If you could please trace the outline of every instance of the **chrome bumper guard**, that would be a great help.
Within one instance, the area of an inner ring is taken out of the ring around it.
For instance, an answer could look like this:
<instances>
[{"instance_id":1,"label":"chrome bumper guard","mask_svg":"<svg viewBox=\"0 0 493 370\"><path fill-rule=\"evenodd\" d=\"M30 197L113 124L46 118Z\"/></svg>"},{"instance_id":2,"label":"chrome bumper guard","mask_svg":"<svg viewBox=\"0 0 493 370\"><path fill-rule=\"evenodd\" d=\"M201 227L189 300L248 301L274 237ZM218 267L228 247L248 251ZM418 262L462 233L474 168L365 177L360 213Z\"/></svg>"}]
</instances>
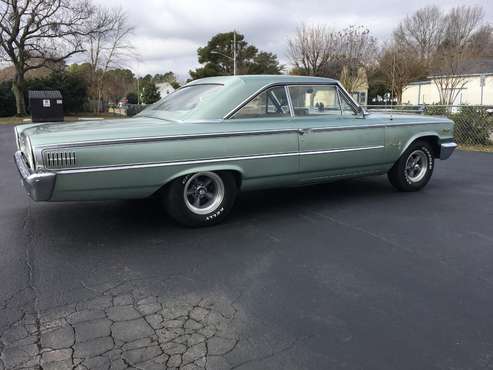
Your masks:
<instances>
[{"instance_id":1,"label":"chrome bumper guard","mask_svg":"<svg viewBox=\"0 0 493 370\"><path fill-rule=\"evenodd\" d=\"M440 158L441 160L445 160L449 158L457 147L457 144L454 142L445 142L447 143L442 143L440 146Z\"/></svg>"},{"instance_id":2,"label":"chrome bumper guard","mask_svg":"<svg viewBox=\"0 0 493 370\"><path fill-rule=\"evenodd\" d=\"M14 155L14 159L18 170L21 177L23 186L28 195L35 201L45 201L50 200L54 187L56 179L56 174L51 172L47 172L33 173L26 163L21 151L17 151Z\"/></svg>"}]
</instances>

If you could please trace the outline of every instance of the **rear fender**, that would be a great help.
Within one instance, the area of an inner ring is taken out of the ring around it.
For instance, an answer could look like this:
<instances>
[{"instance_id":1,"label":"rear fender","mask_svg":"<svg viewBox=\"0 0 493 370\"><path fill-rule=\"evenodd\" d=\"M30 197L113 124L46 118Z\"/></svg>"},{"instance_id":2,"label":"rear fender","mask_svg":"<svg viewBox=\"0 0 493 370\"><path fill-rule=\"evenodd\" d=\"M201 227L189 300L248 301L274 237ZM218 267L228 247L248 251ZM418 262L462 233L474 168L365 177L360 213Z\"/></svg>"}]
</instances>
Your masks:
<instances>
[{"instance_id":1,"label":"rear fender","mask_svg":"<svg viewBox=\"0 0 493 370\"><path fill-rule=\"evenodd\" d=\"M162 185L166 185L178 178L199 172L210 172L227 171L231 171L236 173L239 175L240 179L243 178L243 170L240 166L236 165L215 164L209 164L207 165L201 165L187 168L180 171L174 174L165 181L166 182Z\"/></svg>"}]
</instances>

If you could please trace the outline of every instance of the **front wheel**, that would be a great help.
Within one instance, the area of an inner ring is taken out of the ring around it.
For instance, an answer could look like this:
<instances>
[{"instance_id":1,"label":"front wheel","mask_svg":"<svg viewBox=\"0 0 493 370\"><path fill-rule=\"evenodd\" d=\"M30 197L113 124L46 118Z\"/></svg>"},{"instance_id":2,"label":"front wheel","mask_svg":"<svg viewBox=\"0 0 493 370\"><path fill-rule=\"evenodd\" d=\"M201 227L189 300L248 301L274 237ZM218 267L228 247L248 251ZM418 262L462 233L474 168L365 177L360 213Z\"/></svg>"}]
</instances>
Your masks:
<instances>
[{"instance_id":1,"label":"front wheel","mask_svg":"<svg viewBox=\"0 0 493 370\"><path fill-rule=\"evenodd\" d=\"M388 173L388 178L392 185L401 191L411 192L421 190L428 182L432 175L434 167L434 159L431 146L426 142L422 141L418 141L411 144L408 149L404 152Z\"/></svg>"},{"instance_id":2,"label":"front wheel","mask_svg":"<svg viewBox=\"0 0 493 370\"><path fill-rule=\"evenodd\" d=\"M165 205L169 215L178 222L184 225L194 227L204 226L216 224L222 221L233 207L237 193L237 186L233 174L226 172L198 172L174 180L169 186L164 196Z\"/></svg>"}]
</instances>

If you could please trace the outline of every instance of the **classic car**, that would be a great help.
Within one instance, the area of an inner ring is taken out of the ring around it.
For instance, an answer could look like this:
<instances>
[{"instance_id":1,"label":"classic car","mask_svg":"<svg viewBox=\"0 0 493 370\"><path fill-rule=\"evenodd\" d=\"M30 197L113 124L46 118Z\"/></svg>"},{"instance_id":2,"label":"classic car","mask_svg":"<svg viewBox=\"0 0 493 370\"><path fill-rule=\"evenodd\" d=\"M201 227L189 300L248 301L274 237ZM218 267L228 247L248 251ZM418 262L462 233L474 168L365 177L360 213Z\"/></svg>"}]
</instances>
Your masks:
<instances>
[{"instance_id":1,"label":"classic car","mask_svg":"<svg viewBox=\"0 0 493 370\"><path fill-rule=\"evenodd\" d=\"M314 77L250 75L206 78L191 82L147 108L133 118L88 122L19 125L15 129L18 150L14 157L27 193L36 201L67 201L142 198L156 195L173 218L185 225L200 226L218 223L230 212L239 191L285 186L297 186L360 176L387 174L391 184L401 191L415 191L424 187L430 179L434 168L434 158L447 159L456 147L453 138L453 122L446 118L401 114L369 114L355 102L339 82L331 79Z\"/></svg>"}]
</instances>

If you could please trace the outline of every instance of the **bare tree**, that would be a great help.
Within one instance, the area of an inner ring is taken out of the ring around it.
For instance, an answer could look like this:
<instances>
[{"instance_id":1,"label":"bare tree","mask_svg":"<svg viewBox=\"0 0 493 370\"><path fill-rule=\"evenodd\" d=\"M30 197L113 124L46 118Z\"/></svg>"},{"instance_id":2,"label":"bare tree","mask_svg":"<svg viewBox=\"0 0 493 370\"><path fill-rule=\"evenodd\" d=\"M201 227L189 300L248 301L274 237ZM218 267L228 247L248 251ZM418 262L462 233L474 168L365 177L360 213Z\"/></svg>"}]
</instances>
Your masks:
<instances>
[{"instance_id":1,"label":"bare tree","mask_svg":"<svg viewBox=\"0 0 493 370\"><path fill-rule=\"evenodd\" d=\"M44 67L49 67L60 63L73 55L83 51L82 37L86 34L87 30L85 23L91 17L93 8L87 0L0 0L0 48L2 52L2 58L15 66L15 76L12 87L15 96L18 115L25 115L26 111L24 98L25 80L26 72Z\"/></svg>"},{"instance_id":2,"label":"bare tree","mask_svg":"<svg viewBox=\"0 0 493 370\"><path fill-rule=\"evenodd\" d=\"M479 33L484 32L481 22L484 14L482 8L478 7L459 6L451 10L444 18L444 38L442 42L439 46L433 60L433 80L439 92L441 104L452 105L456 100L462 89L466 87L468 81L465 75L467 65L480 56L480 52L474 42Z\"/></svg>"},{"instance_id":3,"label":"bare tree","mask_svg":"<svg viewBox=\"0 0 493 370\"><path fill-rule=\"evenodd\" d=\"M303 24L297 28L295 36L288 41L288 56L291 62L300 73L315 76L322 76L326 74L327 70L327 65L335 51L336 39L333 31L324 26L318 25L309 27Z\"/></svg>"},{"instance_id":4,"label":"bare tree","mask_svg":"<svg viewBox=\"0 0 493 370\"><path fill-rule=\"evenodd\" d=\"M393 43L383 49L379 58L378 63L379 68L383 76L385 85L387 86L398 103L402 103L402 94L404 89L410 82L415 81L418 77L426 75L427 70L425 66L420 62L419 57L415 52L413 48L406 48L396 43Z\"/></svg>"},{"instance_id":5,"label":"bare tree","mask_svg":"<svg viewBox=\"0 0 493 370\"><path fill-rule=\"evenodd\" d=\"M399 49L411 50L419 57L419 61L429 67L431 60L439 46L443 42L444 32L443 24L444 22L444 16L441 10L436 6L430 6L418 10L411 16L407 16L398 26L393 35L394 42Z\"/></svg>"},{"instance_id":6,"label":"bare tree","mask_svg":"<svg viewBox=\"0 0 493 370\"><path fill-rule=\"evenodd\" d=\"M366 28L362 26L351 26L337 33L337 46L334 57L337 63L341 67L340 76L341 82L349 92L353 92L367 84L366 70L375 62L377 53L376 38L370 35L370 31Z\"/></svg>"},{"instance_id":7,"label":"bare tree","mask_svg":"<svg viewBox=\"0 0 493 370\"><path fill-rule=\"evenodd\" d=\"M297 30L295 35L288 43L288 57L295 68L295 72L308 75L336 77L340 76L346 88L351 92L366 81L365 73L361 70L366 68L375 60L376 52L376 40L364 26L351 26L340 31L336 31L322 25L308 26L303 24Z\"/></svg>"},{"instance_id":8,"label":"bare tree","mask_svg":"<svg viewBox=\"0 0 493 370\"><path fill-rule=\"evenodd\" d=\"M86 42L87 56L91 67L90 86L90 92L93 98L97 99L98 104L96 108L98 112L104 89L105 78L108 71L113 68L121 67L128 58L132 56L133 48L128 39L135 28L128 24L127 16L121 8L110 9L99 7L96 12L89 27L98 31L89 33Z\"/></svg>"}]
</instances>

